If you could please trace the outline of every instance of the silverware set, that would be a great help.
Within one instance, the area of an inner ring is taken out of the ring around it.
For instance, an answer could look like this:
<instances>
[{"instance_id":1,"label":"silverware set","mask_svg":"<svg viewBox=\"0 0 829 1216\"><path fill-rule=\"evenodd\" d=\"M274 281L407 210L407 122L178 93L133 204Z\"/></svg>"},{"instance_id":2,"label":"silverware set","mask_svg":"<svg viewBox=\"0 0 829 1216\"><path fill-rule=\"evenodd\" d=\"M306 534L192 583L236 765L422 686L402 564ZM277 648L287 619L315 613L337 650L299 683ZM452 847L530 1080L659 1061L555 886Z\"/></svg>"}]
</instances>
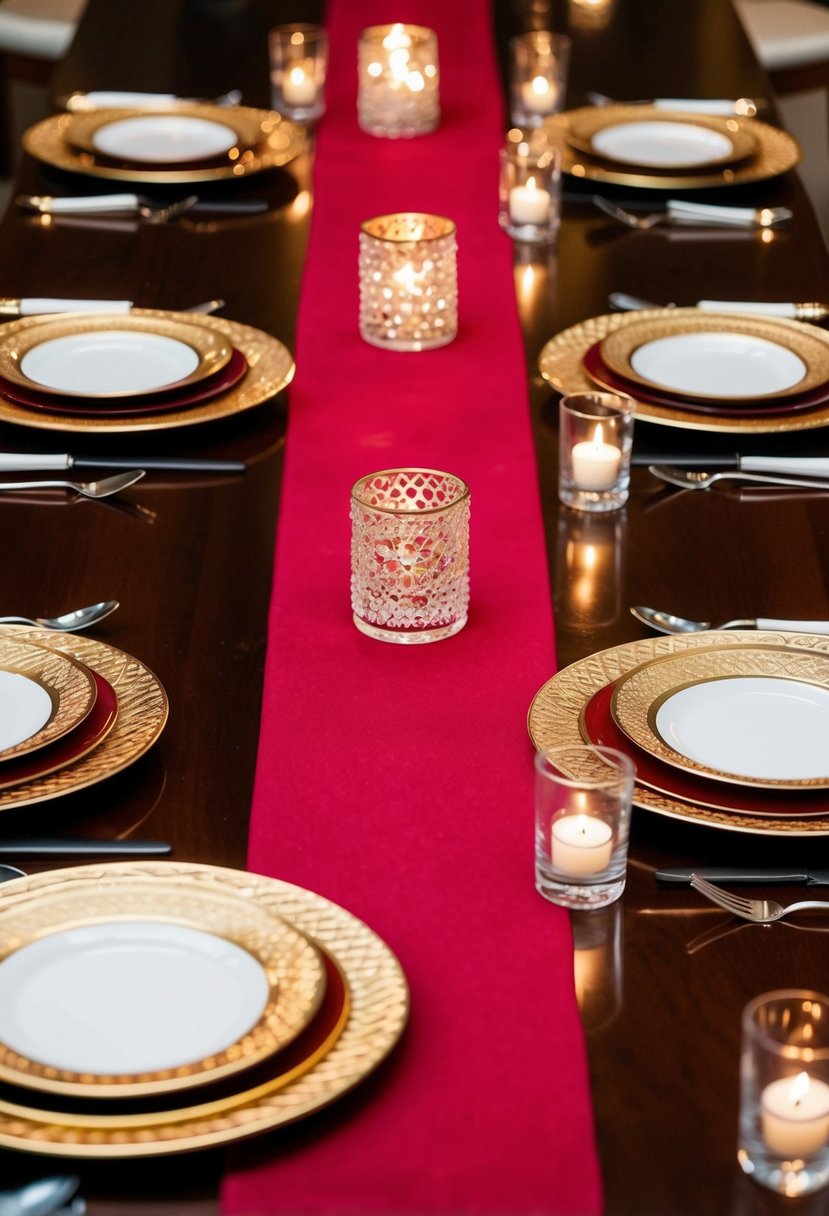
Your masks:
<instances>
[{"instance_id":1,"label":"silverware set","mask_svg":"<svg viewBox=\"0 0 829 1216\"><path fill-rule=\"evenodd\" d=\"M720 481L726 480L748 482L771 485L829 490L829 478L784 476L771 473L752 472L740 469L711 471L680 468L675 466L654 464L647 466L652 475L665 482L683 489L707 490Z\"/></svg>"},{"instance_id":2,"label":"silverware set","mask_svg":"<svg viewBox=\"0 0 829 1216\"><path fill-rule=\"evenodd\" d=\"M267 199L203 199L197 194L191 194L167 204L146 196L129 193L118 194L69 196L20 195L14 200L20 208L55 217L68 216L112 217L135 215L151 223L164 223L174 220L191 211L245 215L260 214L268 210Z\"/></svg>"},{"instance_id":3,"label":"silverware set","mask_svg":"<svg viewBox=\"0 0 829 1216\"><path fill-rule=\"evenodd\" d=\"M825 634L829 634L829 621L794 621L766 618L746 618L734 619L718 624L684 618L664 611L641 605L630 607L631 614L642 623L660 633L678 636L713 630L746 629Z\"/></svg>"},{"instance_id":4,"label":"silverware set","mask_svg":"<svg viewBox=\"0 0 829 1216\"><path fill-rule=\"evenodd\" d=\"M659 225L669 225L715 227L729 227L744 229L777 227L788 223L792 217L792 211L786 208L757 208L714 205L669 199L662 210L646 214L636 214L599 195L592 195L592 202L600 210L626 227L637 230L648 230Z\"/></svg>"}]
</instances>

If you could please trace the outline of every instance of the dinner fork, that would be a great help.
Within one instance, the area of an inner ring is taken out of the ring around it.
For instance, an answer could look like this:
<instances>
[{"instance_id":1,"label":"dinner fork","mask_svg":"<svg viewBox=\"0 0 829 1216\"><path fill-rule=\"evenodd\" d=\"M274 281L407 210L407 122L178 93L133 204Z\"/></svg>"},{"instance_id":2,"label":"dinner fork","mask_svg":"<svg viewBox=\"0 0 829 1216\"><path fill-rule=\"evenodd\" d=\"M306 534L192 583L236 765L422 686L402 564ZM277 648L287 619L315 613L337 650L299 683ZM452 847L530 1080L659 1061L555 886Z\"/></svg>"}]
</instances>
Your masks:
<instances>
[{"instance_id":1,"label":"dinner fork","mask_svg":"<svg viewBox=\"0 0 829 1216\"><path fill-rule=\"evenodd\" d=\"M805 909L822 909L829 912L829 902L814 900L800 901L784 906L774 900L753 899L722 888L695 874L691 874L691 885L694 889L714 903L738 917L752 922L765 924L774 922L793 912Z\"/></svg>"},{"instance_id":2,"label":"dinner fork","mask_svg":"<svg viewBox=\"0 0 829 1216\"><path fill-rule=\"evenodd\" d=\"M787 477L734 470L726 470L715 472L685 469L669 465L655 465L648 465L649 472L661 480L684 489L708 489L718 481L727 479L772 485L791 486L806 488L829 490L829 479L812 479Z\"/></svg>"}]
</instances>

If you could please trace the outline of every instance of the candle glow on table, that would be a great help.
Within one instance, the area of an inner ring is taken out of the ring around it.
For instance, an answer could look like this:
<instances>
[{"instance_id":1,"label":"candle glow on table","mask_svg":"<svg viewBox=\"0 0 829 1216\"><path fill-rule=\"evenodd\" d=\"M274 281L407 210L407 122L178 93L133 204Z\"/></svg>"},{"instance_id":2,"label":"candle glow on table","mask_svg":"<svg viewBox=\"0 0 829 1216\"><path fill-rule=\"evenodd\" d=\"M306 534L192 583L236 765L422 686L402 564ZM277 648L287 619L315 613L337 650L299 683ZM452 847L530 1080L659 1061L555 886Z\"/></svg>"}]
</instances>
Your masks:
<instances>
[{"instance_id":1,"label":"candle glow on table","mask_svg":"<svg viewBox=\"0 0 829 1216\"><path fill-rule=\"evenodd\" d=\"M597 423L592 442L584 441L574 444L572 451L572 462L573 480L578 489L594 491L610 489L618 479L622 456L621 448L603 441L602 425Z\"/></svg>"},{"instance_id":2,"label":"candle glow on table","mask_svg":"<svg viewBox=\"0 0 829 1216\"><path fill-rule=\"evenodd\" d=\"M547 224L550 215L551 197L548 191L539 187L536 182L534 177L529 177L524 185L514 186L509 192L509 208L510 218L513 223L524 224Z\"/></svg>"},{"instance_id":3,"label":"candle glow on table","mask_svg":"<svg viewBox=\"0 0 829 1216\"><path fill-rule=\"evenodd\" d=\"M829 1085L804 1071L793 1077L789 1076L772 1082L764 1088L761 1097L761 1117L763 1138L770 1151L787 1160L809 1158L826 1146L829 1136Z\"/></svg>"},{"instance_id":4,"label":"candle glow on table","mask_svg":"<svg viewBox=\"0 0 829 1216\"><path fill-rule=\"evenodd\" d=\"M551 856L554 867L564 873L581 877L602 873L608 868L612 856L613 838L612 828L603 820L584 814L562 816L553 821L551 829Z\"/></svg>"},{"instance_id":5,"label":"candle glow on table","mask_svg":"<svg viewBox=\"0 0 829 1216\"><path fill-rule=\"evenodd\" d=\"M298 65L291 68L285 76L282 85L283 96L286 102L292 105L309 105L315 101L317 96L317 86L312 74L307 71L305 67Z\"/></svg>"},{"instance_id":6,"label":"candle glow on table","mask_svg":"<svg viewBox=\"0 0 829 1216\"><path fill-rule=\"evenodd\" d=\"M523 103L526 109L538 114L549 114L554 111L558 96L558 90L555 83L543 76L537 75L532 80L525 83L520 90Z\"/></svg>"}]
</instances>

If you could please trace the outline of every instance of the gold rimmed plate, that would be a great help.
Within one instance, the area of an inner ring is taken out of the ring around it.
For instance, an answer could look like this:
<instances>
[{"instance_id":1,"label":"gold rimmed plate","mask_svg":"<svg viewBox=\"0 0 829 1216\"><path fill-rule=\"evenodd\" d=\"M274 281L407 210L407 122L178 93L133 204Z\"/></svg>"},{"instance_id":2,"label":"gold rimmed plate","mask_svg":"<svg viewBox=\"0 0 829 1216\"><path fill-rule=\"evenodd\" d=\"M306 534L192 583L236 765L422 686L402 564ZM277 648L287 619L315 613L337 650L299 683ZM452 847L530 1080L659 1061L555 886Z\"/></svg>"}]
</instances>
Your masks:
<instances>
[{"instance_id":1,"label":"gold rimmed plate","mask_svg":"<svg viewBox=\"0 0 829 1216\"><path fill-rule=\"evenodd\" d=\"M23 626L0 626L0 640L24 640L39 644L45 643L61 657L72 659L102 675L115 692L118 704L118 714L112 729L92 751L56 771L37 776L22 784L0 791L0 811L35 804L89 787L114 775L138 760L158 739L167 721L168 703L166 694L159 680L146 666L129 654L91 638L78 635L57 635L52 631Z\"/></svg>"},{"instance_id":2,"label":"gold rimmed plate","mask_svg":"<svg viewBox=\"0 0 829 1216\"><path fill-rule=\"evenodd\" d=\"M664 316L635 320L605 336L600 345L601 358L613 372L634 384L696 401L729 403L735 400L782 401L824 387L829 379L829 336L802 323L795 329L780 327L773 318L699 314L689 317Z\"/></svg>"},{"instance_id":3,"label":"gold rimmed plate","mask_svg":"<svg viewBox=\"0 0 829 1216\"><path fill-rule=\"evenodd\" d=\"M209 328L174 316L149 316L132 314L117 318L103 314L63 314L30 327L14 321L0 334L0 378L26 388L70 398L115 399L150 396L190 387L219 372L231 359L234 346L222 329Z\"/></svg>"},{"instance_id":4,"label":"gold rimmed plate","mask_svg":"<svg viewBox=\"0 0 829 1216\"><path fill-rule=\"evenodd\" d=\"M612 122L633 121L644 116L641 107L618 105L598 108L589 107L563 112L545 120L544 127L551 141L560 150L563 172L585 180L653 189L677 190L711 188L737 185L771 178L795 168L802 156L799 144L786 132L755 119L732 119L739 130L747 128L756 143L756 152L738 163L709 167L706 171L696 170L681 171L644 169L604 161L573 146L568 139L570 131L597 116ZM700 117L695 115L693 121L698 122Z\"/></svg>"},{"instance_id":5,"label":"gold rimmed plate","mask_svg":"<svg viewBox=\"0 0 829 1216\"><path fill-rule=\"evenodd\" d=\"M11 761L30 754L60 739L80 724L90 714L95 702L97 688L92 672L74 657L37 643L39 639L29 636L24 637L0 636L0 762Z\"/></svg>"},{"instance_id":6,"label":"gold rimmed plate","mask_svg":"<svg viewBox=\"0 0 829 1216\"><path fill-rule=\"evenodd\" d=\"M75 883L68 889L0 909L0 1080L52 1093L100 1098L154 1095L202 1085L249 1068L288 1045L314 1018L324 994L325 970L319 951L297 930L249 900L182 880L147 884Z\"/></svg>"},{"instance_id":7,"label":"gold rimmed plate","mask_svg":"<svg viewBox=\"0 0 829 1216\"><path fill-rule=\"evenodd\" d=\"M99 178L152 185L177 185L242 178L287 164L301 153L307 145L307 136L303 128L273 112L244 107L195 106L188 108L187 115L233 129L240 139L228 151L214 160L196 165L187 161L177 165L153 165L116 161L92 149L91 141L97 132L109 125L130 118L150 118L146 110L109 110L53 115L30 127L23 135L23 148L36 159L57 169ZM180 119L183 115L181 109L170 110L170 118ZM162 117L154 110L152 117Z\"/></svg>"},{"instance_id":8,"label":"gold rimmed plate","mask_svg":"<svg viewBox=\"0 0 829 1216\"><path fill-rule=\"evenodd\" d=\"M187 314L193 324L223 336L246 359L247 369L240 380L225 391L194 404L171 402L157 412L136 415L92 414L71 416L62 412L50 412L46 403L35 411L4 397L0 387L0 421L40 429L85 433L112 433L157 430L210 422L236 415L271 399L291 382L295 371L294 360L289 350L276 338L250 326L205 315ZM181 319L181 314L157 310L135 309L131 315L156 322L164 318ZM41 318L33 317L7 323L3 330L19 333L30 327L35 328L44 323Z\"/></svg>"},{"instance_id":9,"label":"gold rimmed plate","mask_svg":"<svg viewBox=\"0 0 829 1216\"><path fill-rule=\"evenodd\" d=\"M563 669L543 685L530 706L528 724L530 737L537 749L583 741L580 725L581 714L591 697L628 672L657 657L676 654L689 655L696 650L719 646L789 647L819 655L829 654L829 637L781 632L730 631L684 636L649 638L616 646L589 656ZM681 821L750 834L785 836L829 836L829 798L823 815L817 814L814 800L821 795L804 791L804 815L766 816L760 813L741 814L738 806L728 811L718 810L642 784L636 781L633 801L638 807ZM752 802L756 802L757 787L746 787ZM793 794L783 791L789 808Z\"/></svg>"},{"instance_id":10,"label":"gold rimmed plate","mask_svg":"<svg viewBox=\"0 0 829 1216\"><path fill-rule=\"evenodd\" d=\"M381 939L353 915L315 893L275 879L217 867L171 862L146 862L77 867L5 883L0 891L0 917L5 906L38 900L52 891L62 895L74 884L151 885L159 880L184 882L242 896L289 923L316 944L344 982L344 991L329 1014L330 1023L318 1033L311 1054L299 1059L292 1069L248 1086L241 1079L237 1089L218 1098L180 1108L148 1108L120 1115L98 1110L45 1109L32 1104L31 1095L19 1089L0 1097L0 1144L25 1151L76 1158L154 1156L224 1144L283 1126L328 1105L368 1076L392 1050L406 1027L409 1004L408 987L397 959Z\"/></svg>"},{"instance_id":11,"label":"gold rimmed plate","mask_svg":"<svg viewBox=\"0 0 829 1216\"><path fill-rule=\"evenodd\" d=\"M567 142L574 148L601 160L646 171L667 172L680 170L700 172L745 160L756 153L758 145L751 121L738 118L671 113L659 107L628 107L606 106L583 112L569 123L566 132Z\"/></svg>"},{"instance_id":12,"label":"gold rimmed plate","mask_svg":"<svg viewBox=\"0 0 829 1216\"><path fill-rule=\"evenodd\" d=\"M829 789L829 656L791 648L713 646L690 655L668 656L651 660L618 680L610 708L615 721L633 742L663 762L718 781L785 789Z\"/></svg>"},{"instance_id":13,"label":"gold rimmed plate","mask_svg":"<svg viewBox=\"0 0 829 1216\"><path fill-rule=\"evenodd\" d=\"M539 355L539 371L556 391L563 394L590 391L596 386L584 367L584 358L592 348L611 334L629 324L670 316L681 322L700 318L700 311L696 308L643 310L635 314L615 313L590 318L558 333L545 344ZM814 408L797 412L774 413L764 411L749 415L709 412L704 415L685 409L680 399L673 405L641 400L631 388L631 394L636 400L636 418L653 423L695 430L736 433L783 433L829 425L829 400L818 401ZM805 323L784 319L774 319L782 334L810 332Z\"/></svg>"}]
</instances>

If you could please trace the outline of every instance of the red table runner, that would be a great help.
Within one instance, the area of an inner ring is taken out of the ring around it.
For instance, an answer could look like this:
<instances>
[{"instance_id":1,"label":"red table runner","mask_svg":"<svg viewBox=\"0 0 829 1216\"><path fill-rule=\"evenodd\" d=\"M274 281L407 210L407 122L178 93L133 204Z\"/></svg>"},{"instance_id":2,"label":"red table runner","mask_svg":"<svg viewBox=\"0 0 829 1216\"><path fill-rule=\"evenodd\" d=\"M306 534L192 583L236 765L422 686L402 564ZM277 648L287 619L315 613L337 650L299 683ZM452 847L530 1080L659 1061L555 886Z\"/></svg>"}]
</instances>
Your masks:
<instances>
[{"instance_id":1,"label":"red table runner","mask_svg":"<svg viewBox=\"0 0 829 1216\"><path fill-rule=\"evenodd\" d=\"M601 1205L583 1046L572 982L572 947L568 915L536 895L533 884L533 774L525 717L531 698L553 669L552 617L509 239L497 229L498 149L504 135L487 0L408 0L402 12L376 0L330 0L328 111L320 126L315 169L315 209L301 301L267 658L261 737L248 866L318 891L365 920L397 953L411 986L412 1013L404 1038L373 1081L323 1115L263 1139L226 1182L223 1199L226 1216L368 1216L372 1213L513 1216L596 1213ZM352 624L349 594L349 487L364 473L403 464L446 468L471 485L471 602L468 626L453 639L422 646L391 645L366 638ZM432 353L393 353L365 345L358 333L358 232L362 219L400 210L428 211L455 219L459 246L459 337ZM401 19L431 26L439 36L442 126L430 136L396 141L364 135L356 124L356 41L363 26Z\"/></svg>"}]
</instances>

